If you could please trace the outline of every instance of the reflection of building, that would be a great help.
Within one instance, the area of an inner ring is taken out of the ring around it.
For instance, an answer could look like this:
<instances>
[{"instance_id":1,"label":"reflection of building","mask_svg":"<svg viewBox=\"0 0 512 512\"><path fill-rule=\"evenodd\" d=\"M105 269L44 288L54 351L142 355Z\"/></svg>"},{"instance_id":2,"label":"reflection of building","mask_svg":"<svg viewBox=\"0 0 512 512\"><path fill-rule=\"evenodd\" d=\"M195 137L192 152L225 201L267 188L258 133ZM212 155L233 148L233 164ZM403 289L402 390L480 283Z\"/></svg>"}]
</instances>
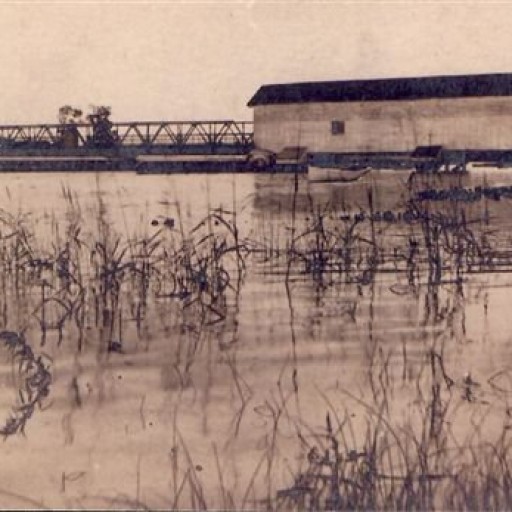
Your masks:
<instances>
[{"instance_id":1,"label":"reflection of building","mask_svg":"<svg viewBox=\"0 0 512 512\"><path fill-rule=\"evenodd\" d=\"M481 75L367 80L287 84L262 86L247 105L254 108L254 138L256 147L278 152L288 147L304 147L311 153L339 154L356 153L411 153L420 146L440 146L449 151L465 151L477 160L495 156L481 153L493 150L505 151L512 150L512 74L489 74Z\"/></svg>"}]
</instances>

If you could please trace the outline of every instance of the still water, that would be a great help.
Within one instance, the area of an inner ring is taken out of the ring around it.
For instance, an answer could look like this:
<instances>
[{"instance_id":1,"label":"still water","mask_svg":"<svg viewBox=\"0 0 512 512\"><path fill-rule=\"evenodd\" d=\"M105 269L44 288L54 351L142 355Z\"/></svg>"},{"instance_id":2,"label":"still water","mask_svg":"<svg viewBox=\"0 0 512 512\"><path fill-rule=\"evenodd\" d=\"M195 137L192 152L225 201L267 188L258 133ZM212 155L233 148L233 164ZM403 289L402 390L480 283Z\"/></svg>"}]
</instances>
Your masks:
<instances>
[{"instance_id":1,"label":"still water","mask_svg":"<svg viewBox=\"0 0 512 512\"><path fill-rule=\"evenodd\" d=\"M10 435L1 446L0 499L1 506L40 507L218 507L247 508L264 507L280 489L288 487L307 454L303 444L325 426L326 413L350 416L352 442L355 448L364 432L366 412L358 399L370 404L384 395L396 421L413 415L417 386L428 350L443 354L445 370L457 384L469 375L478 383L478 401L497 406L486 410L488 418L501 425L512 358L510 328L511 272L510 257L512 198L482 197L463 203L447 200L424 201L432 211L447 214L461 205L473 237L491 245L500 263L486 268L465 262L461 276L450 270L432 283L427 270L430 254L418 256L418 264L407 263L414 237L423 236L417 225L397 220L356 223L359 234L352 242L360 248L351 264L360 269L353 275L334 270L310 249L343 237L357 213L404 212L412 191L408 172L376 171L353 183L313 182L304 177L244 174L137 176L130 173L36 174L4 174L1 180L0 205L2 211L30 228L32 249L39 254L55 254L71 222L78 223L83 240L95 240L100 219L110 236L122 241L191 233L213 208L235 213L238 235L245 245L244 269L231 279L219 316L206 322L201 309L176 295L158 299L151 287L144 316L133 314L140 302L121 290L121 302L109 332L86 320L80 337L72 321L63 325L61 340L53 327L41 334L40 288L32 283L20 297L11 287L2 300L1 329L24 333L34 352L47 358L52 378L50 392L25 425L25 434ZM494 169L472 169L469 175L430 179L412 186L437 189L510 186L512 173ZM10 354L3 346L0 400L4 423L19 400L18 383ZM460 405L468 413L452 425L455 435L465 436L471 403L467 400ZM368 265L375 246L380 246L376 273ZM499 398L494 393L497 373L501 376ZM56 300L45 314L58 316ZM167 218L173 221L169 234L163 227ZM105 350L105 338L119 349ZM4 222L1 233L5 238L11 228ZM320 272L311 267L323 261Z\"/></svg>"}]
</instances>

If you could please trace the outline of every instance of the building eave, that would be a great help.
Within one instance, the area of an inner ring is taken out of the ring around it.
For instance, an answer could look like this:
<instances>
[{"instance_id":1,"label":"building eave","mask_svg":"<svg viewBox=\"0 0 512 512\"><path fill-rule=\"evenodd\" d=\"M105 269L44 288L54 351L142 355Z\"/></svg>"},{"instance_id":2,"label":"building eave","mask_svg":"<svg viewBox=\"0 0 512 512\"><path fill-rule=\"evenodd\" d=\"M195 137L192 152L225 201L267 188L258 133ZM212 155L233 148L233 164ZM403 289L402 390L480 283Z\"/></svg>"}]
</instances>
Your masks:
<instances>
[{"instance_id":1,"label":"building eave","mask_svg":"<svg viewBox=\"0 0 512 512\"><path fill-rule=\"evenodd\" d=\"M512 73L496 73L490 74L440 76L336 81L312 82L301 82L297 83L262 85L248 103L249 107L265 105L297 104L319 102L357 102L414 100L440 98L456 98L502 96L512 96Z\"/></svg>"}]
</instances>

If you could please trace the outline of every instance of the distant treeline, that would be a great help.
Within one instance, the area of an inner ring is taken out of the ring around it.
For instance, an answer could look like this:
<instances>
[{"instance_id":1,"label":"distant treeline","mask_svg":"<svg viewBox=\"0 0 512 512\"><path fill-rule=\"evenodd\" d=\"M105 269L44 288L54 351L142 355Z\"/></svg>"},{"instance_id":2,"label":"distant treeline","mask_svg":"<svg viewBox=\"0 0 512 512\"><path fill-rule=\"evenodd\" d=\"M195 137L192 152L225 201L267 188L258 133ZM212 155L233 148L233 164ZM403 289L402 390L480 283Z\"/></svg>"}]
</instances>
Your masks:
<instances>
[{"instance_id":1,"label":"distant treeline","mask_svg":"<svg viewBox=\"0 0 512 512\"><path fill-rule=\"evenodd\" d=\"M366 221L395 223L396 222L403 222L410 223L418 221L421 216L416 210L409 210L394 212L390 210L373 212L371 213L362 211L352 214L347 213L340 216L340 220L347 221L353 221L357 223Z\"/></svg>"},{"instance_id":2,"label":"distant treeline","mask_svg":"<svg viewBox=\"0 0 512 512\"><path fill-rule=\"evenodd\" d=\"M448 189L429 189L421 191L416 194L416 200L421 201L449 201L472 202L478 201L484 198L490 199L498 201L502 198L512 198L512 186L486 187L478 186L474 188L470 188L456 187Z\"/></svg>"},{"instance_id":3,"label":"distant treeline","mask_svg":"<svg viewBox=\"0 0 512 512\"><path fill-rule=\"evenodd\" d=\"M431 212L427 213L412 206L402 211L390 211L392 210L369 212L361 211L353 214L347 213L340 215L340 220L348 222L360 223L367 221L373 222L404 223L410 224L428 220L435 222L441 225L451 225L456 222L441 213Z\"/></svg>"}]
</instances>

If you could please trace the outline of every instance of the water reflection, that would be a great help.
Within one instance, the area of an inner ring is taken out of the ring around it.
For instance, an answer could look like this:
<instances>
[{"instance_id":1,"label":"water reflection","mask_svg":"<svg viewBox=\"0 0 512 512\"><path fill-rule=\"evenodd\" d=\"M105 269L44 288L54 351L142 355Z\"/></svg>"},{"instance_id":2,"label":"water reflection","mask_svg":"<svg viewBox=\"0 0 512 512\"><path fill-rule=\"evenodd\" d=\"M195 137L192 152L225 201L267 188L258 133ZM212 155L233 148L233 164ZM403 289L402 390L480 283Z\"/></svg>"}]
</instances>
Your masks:
<instances>
[{"instance_id":1,"label":"water reflection","mask_svg":"<svg viewBox=\"0 0 512 512\"><path fill-rule=\"evenodd\" d=\"M411 430L425 428L424 439L436 436L439 449L448 438L444 430L449 418L451 436L462 441L475 433L467 427L484 416L499 430L507 415L506 381L510 357L506 308L512 259L507 190L469 198L459 190L496 189L511 182L507 172L474 170L468 176L413 176L400 172L370 173L355 183L311 183L304 177L277 175L155 176L109 175L8 175L2 197L0 328L25 336L34 354L44 353L53 382L42 409L26 422L26 440L9 432L4 448L6 484L14 491L49 506L198 507L248 508L284 504L340 505L333 485L325 496L309 472L309 495L290 485L306 463L311 471L335 467L337 434L343 433L344 452L358 471L368 467L366 437L387 418L406 423ZM10 410L20 411L24 404L14 396L20 384L7 378L13 369L6 350L2 399L7 424ZM324 443L334 450L327 461L313 451ZM457 190L450 196L420 194L434 190ZM416 463L390 452L389 458L411 466ZM455 416L455 411L472 406L469 415ZM389 481L377 472L371 477L377 482Z\"/></svg>"}]
</instances>

